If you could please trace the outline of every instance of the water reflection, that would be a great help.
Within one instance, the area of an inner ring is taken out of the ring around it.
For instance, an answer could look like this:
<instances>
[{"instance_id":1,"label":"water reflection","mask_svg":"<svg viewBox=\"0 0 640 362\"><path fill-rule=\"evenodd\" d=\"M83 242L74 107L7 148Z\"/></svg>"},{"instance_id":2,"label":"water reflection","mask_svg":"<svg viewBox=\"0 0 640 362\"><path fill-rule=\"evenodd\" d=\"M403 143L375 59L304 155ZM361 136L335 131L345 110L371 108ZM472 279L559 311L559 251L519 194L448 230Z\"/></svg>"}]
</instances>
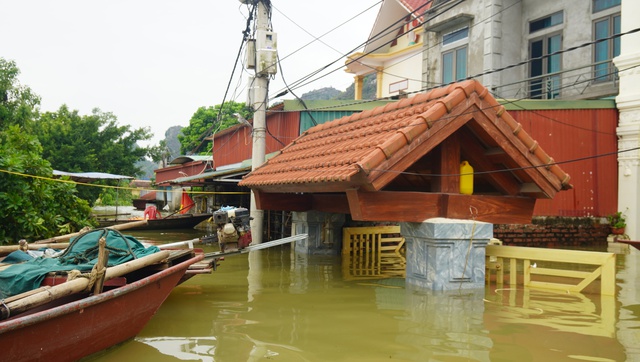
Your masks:
<instances>
[{"instance_id":1,"label":"water reflection","mask_svg":"<svg viewBox=\"0 0 640 362\"><path fill-rule=\"evenodd\" d=\"M215 347L216 337L199 337L187 338L165 337L151 337L149 338L138 338L135 340L154 348L159 352L166 355L173 356L182 360L199 360L207 362L212 362L216 360L211 356L215 356Z\"/></svg>"},{"instance_id":2,"label":"water reflection","mask_svg":"<svg viewBox=\"0 0 640 362\"><path fill-rule=\"evenodd\" d=\"M637 302L637 252L618 256L618 298L509 288L432 293L405 288L404 279L347 280L343 277L340 257L309 256L292 253L290 247L283 246L227 258L213 275L197 276L174 290L158 313L136 338L92 358L97 361L165 361L188 360L215 361L499 361L613 361L640 360L638 326L640 306Z\"/></svg>"}]
</instances>

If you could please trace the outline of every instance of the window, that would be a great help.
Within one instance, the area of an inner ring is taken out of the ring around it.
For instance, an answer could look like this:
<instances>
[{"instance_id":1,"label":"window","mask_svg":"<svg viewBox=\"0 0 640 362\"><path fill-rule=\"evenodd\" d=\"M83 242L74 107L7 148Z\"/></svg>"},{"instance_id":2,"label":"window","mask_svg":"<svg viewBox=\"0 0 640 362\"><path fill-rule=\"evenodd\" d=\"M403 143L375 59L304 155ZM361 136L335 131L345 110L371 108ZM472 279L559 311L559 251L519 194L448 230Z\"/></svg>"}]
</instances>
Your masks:
<instances>
[{"instance_id":1,"label":"window","mask_svg":"<svg viewBox=\"0 0 640 362\"><path fill-rule=\"evenodd\" d=\"M530 41L530 54L529 75L531 79L529 86L529 97L536 99L551 99L560 97L561 78L559 73L561 69L561 54L549 55L562 49L562 34L553 34Z\"/></svg>"},{"instance_id":2,"label":"window","mask_svg":"<svg viewBox=\"0 0 640 362\"><path fill-rule=\"evenodd\" d=\"M443 40L441 45L446 46L456 41L468 38L469 27L466 27L450 33L448 33L443 35Z\"/></svg>"},{"instance_id":3,"label":"window","mask_svg":"<svg viewBox=\"0 0 640 362\"><path fill-rule=\"evenodd\" d=\"M615 14L604 18L594 21L594 36L595 40L607 39L600 42L594 43L594 81L606 81L614 79L616 75L615 68L610 60L620 54L620 37L608 39L611 35L620 34L621 28L621 18L620 14Z\"/></svg>"},{"instance_id":4,"label":"window","mask_svg":"<svg viewBox=\"0 0 640 362\"><path fill-rule=\"evenodd\" d=\"M529 75L530 79L529 84L529 98L548 99L558 98L560 94L561 80L560 75L562 58L560 54L552 54L562 49L562 33L550 33L541 36L530 41L529 52ZM529 22L529 33L535 33L563 23L564 19L562 10L540 19Z\"/></svg>"},{"instance_id":5,"label":"window","mask_svg":"<svg viewBox=\"0 0 640 362\"><path fill-rule=\"evenodd\" d=\"M467 45L469 33L469 27L465 27L443 35L442 44L443 48L442 57L442 83L446 84L464 79L467 77L467 55L468 49Z\"/></svg>"},{"instance_id":6,"label":"window","mask_svg":"<svg viewBox=\"0 0 640 362\"><path fill-rule=\"evenodd\" d=\"M455 81L464 80L467 76L467 46L465 46L443 53L443 84L447 84Z\"/></svg>"},{"instance_id":7,"label":"window","mask_svg":"<svg viewBox=\"0 0 640 362\"><path fill-rule=\"evenodd\" d=\"M613 7L618 6L621 4L621 0L593 0L593 13L597 12Z\"/></svg>"},{"instance_id":8,"label":"window","mask_svg":"<svg viewBox=\"0 0 640 362\"><path fill-rule=\"evenodd\" d=\"M529 33L533 33L553 26L563 23L563 12L562 11L555 13L546 17L533 21L529 22Z\"/></svg>"}]
</instances>

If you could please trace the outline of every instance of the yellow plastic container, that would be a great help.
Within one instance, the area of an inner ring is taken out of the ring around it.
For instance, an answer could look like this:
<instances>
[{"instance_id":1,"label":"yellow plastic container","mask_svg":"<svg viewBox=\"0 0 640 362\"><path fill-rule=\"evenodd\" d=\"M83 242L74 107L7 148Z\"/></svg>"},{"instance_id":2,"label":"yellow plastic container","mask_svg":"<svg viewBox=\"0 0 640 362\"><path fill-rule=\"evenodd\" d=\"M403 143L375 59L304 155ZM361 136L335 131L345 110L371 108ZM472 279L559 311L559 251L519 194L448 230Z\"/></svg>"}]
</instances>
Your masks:
<instances>
[{"instance_id":1,"label":"yellow plastic container","mask_svg":"<svg viewBox=\"0 0 640 362\"><path fill-rule=\"evenodd\" d=\"M474 170L472 166L467 161L463 161L460 166L460 193L463 194L469 195L473 194L473 174Z\"/></svg>"}]
</instances>

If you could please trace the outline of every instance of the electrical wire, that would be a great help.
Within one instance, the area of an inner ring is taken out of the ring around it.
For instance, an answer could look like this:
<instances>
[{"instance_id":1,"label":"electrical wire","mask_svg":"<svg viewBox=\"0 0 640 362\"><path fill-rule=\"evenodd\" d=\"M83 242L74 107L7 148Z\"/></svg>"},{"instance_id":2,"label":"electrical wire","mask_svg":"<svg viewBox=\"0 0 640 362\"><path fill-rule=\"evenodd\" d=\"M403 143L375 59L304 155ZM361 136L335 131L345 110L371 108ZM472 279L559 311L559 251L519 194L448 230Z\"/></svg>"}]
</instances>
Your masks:
<instances>
[{"instance_id":1,"label":"electrical wire","mask_svg":"<svg viewBox=\"0 0 640 362\"><path fill-rule=\"evenodd\" d=\"M378 1L378 2L354 16L347 20L341 23L330 30L317 37L303 27L301 26L277 8L273 7L288 20L313 38L313 40L300 47L283 58L279 60L279 64L281 70L282 68L281 62L292 56L303 49L317 41L320 42L329 48L340 54L343 56L345 55L340 51L320 39L331 33L362 15L370 10L376 6L382 3L382 1ZM274 98L276 98L287 93L280 93ZM290 90L290 86L286 85L287 90Z\"/></svg>"},{"instance_id":2,"label":"electrical wire","mask_svg":"<svg viewBox=\"0 0 640 362\"><path fill-rule=\"evenodd\" d=\"M307 81L311 78L343 59L345 55L344 54L340 57L316 70L289 85L291 89L296 89L320 79L338 70L342 69L342 66L311 81ZM389 34L397 29L396 25L405 20L406 16L404 16L387 27L371 38L354 48L346 54L351 54L363 46L373 42ZM432 1L428 1L410 13L410 15L413 15L419 11L432 3ZM351 61L354 62L362 58L359 58ZM378 50L380 47L373 50L374 51ZM370 52L366 54L372 53Z\"/></svg>"},{"instance_id":3,"label":"electrical wire","mask_svg":"<svg viewBox=\"0 0 640 362\"><path fill-rule=\"evenodd\" d=\"M246 29L243 33L243 40L234 64L233 70L220 108L220 112L218 114L218 121L219 127L221 124L220 119L228 91L230 87L231 81L235 72L236 67L240 58L241 52L247 39L248 39L249 34L255 34L255 29L251 33L249 32L251 20L253 20L254 15L257 10L257 6L258 5L254 4L250 11L249 16L247 19L247 24ZM375 36L360 45L349 53L352 53L360 47L383 36L389 35L384 32L392 28L397 24L405 20L404 16L393 24L389 26ZM216 122L208 129L199 137L200 143L193 149L191 151L192 154L197 152L202 146L205 142L206 137L211 134ZM352 18L326 33L321 36L324 36L331 32L357 17L376 6L382 2L378 2ZM271 19L270 13L271 15L273 5L269 1L265 1L265 5L269 14L268 18ZM433 1L430 1L420 6L410 14L414 14L431 3ZM332 64L334 64L345 56L341 56L341 57L321 69L325 69ZM287 92L292 92L293 88L287 85ZM318 123L311 117L314 124ZM289 56L300 50L301 48L292 53ZM268 98L264 101L268 103ZM276 137L272 135L272 136L280 142ZM301 99L297 95L296 98ZM314 73L317 74L318 70ZM286 18L290 20L289 18L285 16ZM296 25L300 27L297 23ZM277 62L280 63L280 60ZM305 104L305 108L307 108ZM282 67L281 70L282 73Z\"/></svg>"},{"instance_id":4,"label":"electrical wire","mask_svg":"<svg viewBox=\"0 0 640 362\"><path fill-rule=\"evenodd\" d=\"M202 147L205 142L205 138L209 135L216 126L221 124L221 119L225 103L234 74L243 50L249 35L250 25L256 11L257 5L253 3L253 7L250 9L248 18L247 18L245 30L242 32L243 36L234 64L229 81L226 88L217 118L217 119L198 139L200 142L195 148L191 150L190 154L194 154Z\"/></svg>"},{"instance_id":5,"label":"electrical wire","mask_svg":"<svg viewBox=\"0 0 640 362\"><path fill-rule=\"evenodd\" d=\"M525 64L533 60L542 59L559 54L566 52L571 51L590 45L600 42L607 41L610 39L631 33L640 30L640 29L635 29L631 31L626 33L613 35L613 36L606 38L599 39L595 41L589 42L573 47L549 54L536 58L529 59L525 61L507 66L502 68L486 71L477 75L467 77L467 79L475 77L493 73L501 71ZM508 9L509 8L504 8L500 12L492 14L491 17L495 16L495 15ZM278 138L269 132L272 137L282 143ZM282 72L281 60L279 58L278 62ZM452 6L444 10L445 11L449 10L454 6L458 4L457 3ZM288 91L292 91L285 80L285 84L287 85ZM581 82L584 83L595 79L593 78ZM420 91L412 92L413 93L424 91L429 89L421 89ZM568 85L572 87L576 85L576 83ZM310 109L303 103L306 110ZM515 103L518 101L508 101L511 103ZM360 103L367 103L367 101L357 102ZM332 108L330 107L324 107L321 109ZM291 93L299 99L293 92ZM603 76L601 74L598 78ZM315 109L320 109L319 107ZM432 89L437 87L433 87ZM284 82L284 76L283 79Z\"/></svg>"},{"instance_id":6,"label":"electrical wire","mask_svg":"<svg viewBox=\"0 0 640 362\"><path fill-rule=\"evenodd\" d=\"M38 179L51 182L65 183L70 184L101 188L104 189L111 189L137 191L159 191L156 189L150 189L133 187L123 186L117 186L94 184L70 180L60 178L56 178L44 176L33 175L24 173L0 169L0 173L4 173L16 176L28 178ZM199 191L190 191L191 194L213 194L226 195L245 194L249 194L249 192L221 192Z\"/></svg>"},{"instance_id":7,"label":"electrical wire","mask_svg":"<svg viewBox=\"0 0 640 362\"><path fill-rule=\"evenodd\" d=\"M565 53L569 51L573 51L590 45L628 35L640 31L640 27L626 32L613 35L612 36L584 43L576 46L538 57L533 58L508 65L502 68L487 70L483 72L468 76L464 79L470 79L479 78L486 75L507 70L515 67L524 65L533 60L538 60L545 59L551 56ZM391 100L395 97L384 97L373 100L359 100L345 104L335 105L314 108L310 110L325 110L339 107L369 103L384 100ZM580 84L595 80L607 76L611 76L621 72L627 71L636 67L636 66L621 71L619 70L613 71L588 78L582 81L562 86L557 89L565 89ZM420 93L443 87L454 83L456 82L445 84L440 83L435 86L423 88L415 91L407 92L408 95ZM521 97L519 100L530 99L526 97ZM523 83L528 82L528 80L524 80L518 83ZM594 63L589 63L586 67L592 66ZM544 76L549 76L549 74L545 74ZM556 74L555 72L550 75Z\"/></svg>"},{"instance_id":8,"label":"electrical wire","mask_svg":"<svg viewBox=\"0 0 640 362\"><path fill-rule=\"evenodd\" d=\"M278 64L280 68L280 71L281 77L285 85L291 94L302 104L305 109L306 113L308 114L311 119L314 126L318 125L318 124L310 111L309 111L307 106L305 102L292 91L289 87L284 77L282 66L280 61L278 59Z\"/></svg>"},{"instance_id":9,"label":"electrical wire","mask_svg":"<svg viewBox=\"0 0 640 362\"><path fill-rule=\"evenodd\" d=\"M293 83L291 88L296 89L307 85L331 74L339 70L343 69L343 65L334 69L316 78L309 80L317 74L328 68L343 58L345 57L343 56L324 66L308 75ZM404 16L392 24L348 53L351 54L364 45L370 44L388 35L397 30L396 25L405 21L406 16ZM407 34L410 30L408 30L400 34L396 34L394 38L367 52L359 56L354 59L350 59L346 64L347 65L357 62L361 59L371 54L384 47L396 38ZM439 10L439 12L434 14L422 23L425 23L429 21L460 4L463 1L459 1ZM429 1L415 9L408 14L413 17L418 11L430 5L434 1Z\"/></svg>"}]
</instances>

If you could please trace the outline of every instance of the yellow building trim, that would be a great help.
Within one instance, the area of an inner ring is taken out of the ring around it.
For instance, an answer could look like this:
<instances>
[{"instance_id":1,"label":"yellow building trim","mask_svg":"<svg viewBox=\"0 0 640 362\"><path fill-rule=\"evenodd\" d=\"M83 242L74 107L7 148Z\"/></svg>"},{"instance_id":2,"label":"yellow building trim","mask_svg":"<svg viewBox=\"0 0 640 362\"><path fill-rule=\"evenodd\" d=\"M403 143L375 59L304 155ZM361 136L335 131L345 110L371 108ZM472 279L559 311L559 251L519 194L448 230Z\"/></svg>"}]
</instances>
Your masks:
<instances>
[{"instance_id":1,"label":"yellow building trim","mask_svg":"<svg viewBox=\"0 0 640 362\"><path fill-rule=\"evenodd\" d=\"M354 99L357 100L362 100L363 86L363 82L364 76L360 75L356 75L354 78Z\"/></svg>"}]
</instances>

